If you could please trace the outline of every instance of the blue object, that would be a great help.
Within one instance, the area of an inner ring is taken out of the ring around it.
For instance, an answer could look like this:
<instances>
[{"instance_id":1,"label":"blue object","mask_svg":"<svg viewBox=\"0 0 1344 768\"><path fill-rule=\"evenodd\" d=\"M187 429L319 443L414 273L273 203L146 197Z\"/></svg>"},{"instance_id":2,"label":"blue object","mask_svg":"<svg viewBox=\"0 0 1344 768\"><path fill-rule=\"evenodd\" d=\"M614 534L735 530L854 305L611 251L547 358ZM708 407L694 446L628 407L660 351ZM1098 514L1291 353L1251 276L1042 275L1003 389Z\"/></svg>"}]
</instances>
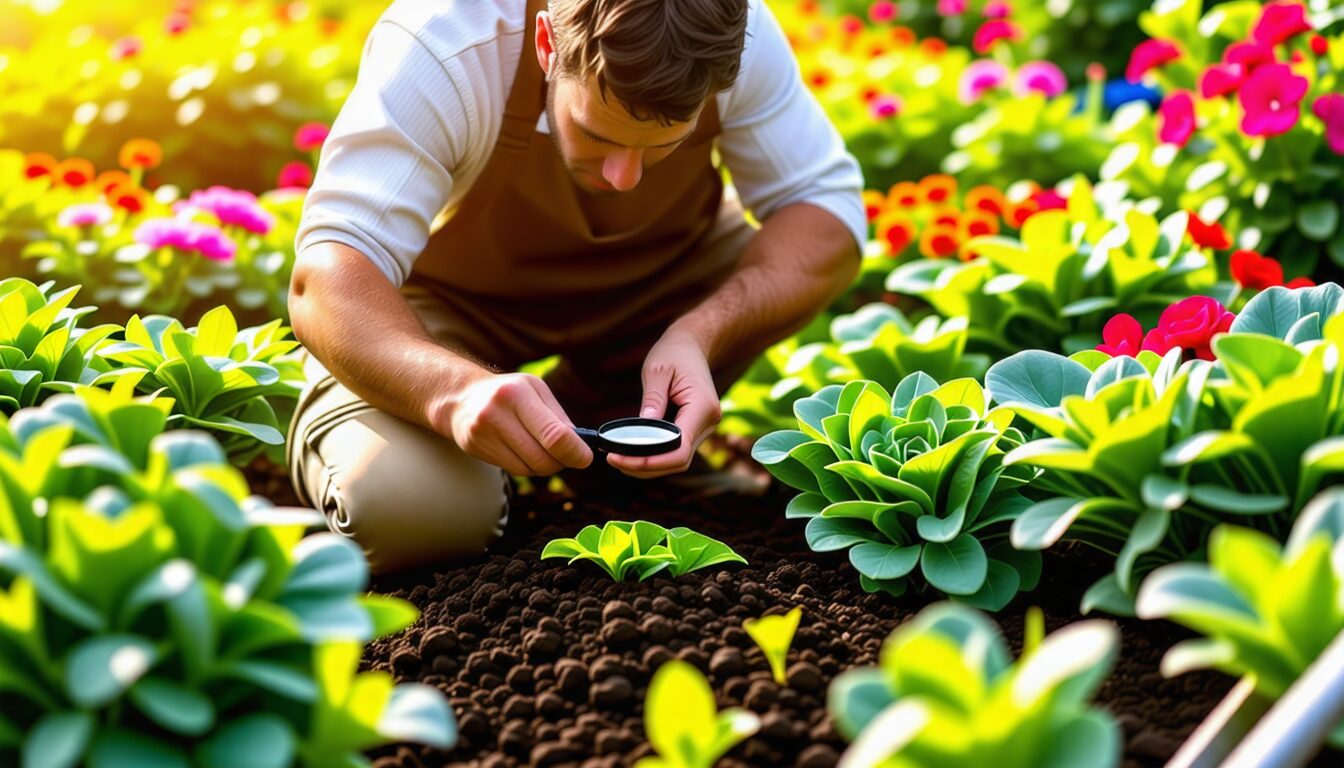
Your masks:
<instances>
[{"instance_id":1,"label":"blue object","mask_svg":"<svg viewBox=\"0 0 1344 768\"><path fill-rule=\"evenodd\" d=\"M1104 108L1108 113L1125 104L1138 101L1144 101L1155 108L1161 103L1162 95L1159 90L1140 83L1133 83L1121 78L1108 82L1105 86L1103 94L1103 102Z\"/></svg>"}]
</instances>

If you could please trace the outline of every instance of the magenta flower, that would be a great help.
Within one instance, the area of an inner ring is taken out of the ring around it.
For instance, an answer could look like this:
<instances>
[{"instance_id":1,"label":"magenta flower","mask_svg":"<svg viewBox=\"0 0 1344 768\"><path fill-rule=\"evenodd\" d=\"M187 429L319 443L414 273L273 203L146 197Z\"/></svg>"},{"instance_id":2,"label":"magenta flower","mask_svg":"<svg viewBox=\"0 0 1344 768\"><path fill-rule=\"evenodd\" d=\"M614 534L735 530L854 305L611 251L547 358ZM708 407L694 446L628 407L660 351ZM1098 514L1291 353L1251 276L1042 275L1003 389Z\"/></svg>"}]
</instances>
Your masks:
<instances>
[{"instance_id":1,"label":"magenta flower","mask_svg":"<svg viewBox=\"0 0 1344 768\"><path fill-rule=\"evenodd\" d=\"M868 15L870 20L875 24L879 24L891 21L897 16L897 6L890 0L876 0L868 7Z\"/></svg>"},{"instance_id":2,"label":"magenta flower","mask_svg":"<svg viewBox=\"0 0 1344 768\"><path fill-rule=\"evenodd\" d=\"M1017 95L1024 96L1032 92L1039 92L1050 98L1057 96L1067 90L1067 79L1061 68L1049 61L1033 61L1022 65L1018 70L1014 90Z\"/></svg>"},{"instance_id":3,"label":"magenta flower","mask_svg":"<svg viewBox=\"0 0 1344 768\"><path fill-rule=\"evenodd\" d=\"M972 104L980 100L986 92L1002 86L1008 79L1008 71L1003 65L993 59L980 59L970 63L963 72L958 85L959 98L963 104Z\"/></svg>"},{"instance_id":4,"label":"magenta flower","mask_svg":"<svg viewBox=\"0 0 1344 768\"><path fill-rule=\"evenodd\" d=\"M311 168L305 163L295 161L284 164L277 177L277 188L309 187L313 181L313 173Z\"/></svg>"},{"instance_id":5,"label":"magenta flower","mask_svg":"<svg viewBox=\"0 0 1344 768\"><path fill-rule=\"evenodd\" d=\"M113 42L110 52L111 59L118 61L133 57L139 54L143 48L143 43L140 37L132 35L128 35Z\"/></svg>"},{"instance_id":6,"label":"magenta flower","mask_svg":"<svg viewBox=\"0 0 1344 768\"><path fill-rule=\"evenodd\" d=\"M976 32L973 39L973 48L977 54L983 55L987 53L1001 40L1016 41L1021 39L1021 31L1017 24L1010 21L1001 19L995 19L984 22Z\"/></svg>"},{"instance_id":7,"label":"magenta flower","mask_svg":"<svg viewBox=\"0 0 1344 768\"><path fill-rule=\"evenodd\" d=\"M224 262L233 258L237 249L236 243L216 227L180 218L157 218L144 221L133 233L136 241L152 248L172 248L182 251L196 253L208 259Z\"/></svg>"},{"instance_id":8,"label":"magenta flower","mask_svg":"<svg viewBox=\"0 0 1344 768\"><path fill-rule=\"evenodd\" d=\"M1286 2L1271 2L1264 6L1260 17L1253 28L1251 36L1257 42L1270 46L1276 46L1289 40L1297 35L1314 29L1306 17L1306 7L1299 2L1290 1Z\"/></svg>"},{"instance_id":9,"label":"magenta flower","mask_svg":"<svg viewBox=\"0 0 1344 768\"><path fill-rule=\"evenodd\" d=\"M1169 306L1161 315L1157 327L1145 339L1144 348L1148 348L1151 341L1153 351L1166 344L1168 349L1176 347L1194 351L1197 358L1208 360L1214 360L1210 345L1213 337L1219 333L1227 332L1236 316L1216 300L1205 296L1192 296Z\"/></svg>"},{"instance_id":10,"label":"magenta flower","mask_svg":"<svg viewBox=\"0 0 1344 768\"><path fill-rule=\"evenodd\" d=\"M1143 332L1141 324L1132 316L1128 314L1116 314L1105 325L1102 332L1103 343L1097 346L1096 349L1113 357L1124 356L1136 357L1140 350L1143 340Z\"/></svg>"},{"instance_id":11,"label":"magenta flower","mask_svg":"<svg viewBox=\"0 0 1344 768\"><path fill-rule=\"evenodd\" d=\"M1224 63L1239 65L1243 68L1243 72L1248 74L1263 64L1275 62L1275 56L1272 47L1257 42L1245 41L1231 44L1224 52L1223 57Z\"/></svg>"},{"instance_id":12,"label":"magenta flower","mask_svg":"<svg viewBox=\"0 0 1344 768\"><path fill-rule=\"evenodd\" d=\"M1196 119L1192 94L1187 91L1174 91L1159 106L1158 115L1160 123L1158 140L1182 147L1186 145L1196 129Z\"/></svg>"},{"instance_id":13,"label":"magenta flower","mask_svg":"<svg viewBox=\"0 0 1344 768\"><path fill-rule=\"evenodd\" d=\"M63 209L57 216L57 224L62 227L80 228L84 227L101 226L110 222L113 217L113 209L103 202L92 202L71 205Z\"/></svg>"},{"instance_id":14,"label":"magenta flower","mask_svg":"<svg viewBox=\"0 0 1344 768\"><path fill-rule=\"evenodd\" d=\"M1126 79L1131 82L1137 83L1150 71L1177 59L1181 56L1180 49L1174 42L1161 39L1150 39L1144 41L1135 47L1126 70Z\"/></svg>"},{"instance_id":15,"label":"magenta flower","mask_svg":"<svg viewBox=\"0 0 1344 768\"><path fill-rule=\"evenodd\" d=\"M966 8L966 0L938 0L937 7L937 14L944 17L949 16L956 16L965 12Z\"/></svg>"},{"instance_id":16,"label":"magenta flower","mask_svg":"<svg viewBox=\"0 0 1344 768\"><path fill-rule=\"evenodd\" d=\"M274 224L274 216L260 205L253 193L217 185L204 190L193 192L188 200L177 203L174 207L174 212L179 214L193 210L204 211L214 215L223 226L236 226L253 233L264 235L270 232Z\"/></svg>"},{"instance_id":17,"label":"magenta flower","mask_svg":"<svg viewBox=\"0 0 1344 768\"><path fill-rule=\"evenodd\" d=\"M1307 79L1293 73L1288 65L1280 63L1265 64L1252 72L1238 94L1244 113L1241 128L1248 136L1274 136L1287 132L1297 123L1299 116L1299 106L1309 86Z\"/></svg>"},{"instance_id":18,"label":"magenta flower","mask_svg":"<svg viewBox=\"0 0 1344 768\"><path fill-rule=\"evenodd\" d=\"M990 0L985 5L982 11L983 15L987 18L994 19L999 19L1008 18L1012 13L1012 8L1010 3L1006 0Z\"/></svg>"},{"instance_id":19,"label":"magenta flower","mask_svg":"<svg viewBox=\"0 0 1344 768\"><path fill-rule=\"evenodd\" d=\"M1344 94L1333 93L1321 96L1313 103L1313 113L1325 123L1325 135L1327 143L1331 150L1337 154L1344 155Z\"/></svg>"},{"instance_id":20,"label":"magenta flower","mask_svg":"<svg viewBox=\"0 0 1344 768\"><path fill-rule=\"evenodd\" d=\"M891 118L899 114L903 105L898 96L885 94L874 97L868 104L870 115L874 118L880 120Z\"/></svg>"},{"instance_id":21,"label":"magenta flower","mask_svg":"<svg viewBox=\"0 0 1344 768\"><path fill-rule=\"evenodd\" d=\"M320 148L328 137L330 130L328 126L321 123L311 122L301 125L296 131L294 137L294 146L301 152L309 152Z\"/></svg>"},{"instance_id":22,"label":"magenta flower","mask_svg":"<svg viewBox=\"0 0 1344 768\"><path fill-rule=\"evenodd\" d=\"M1203 98L1208 99L1224 96L1237 90L1244 82L1246 78L1245 70L1240 64L1226 64L1216 63L1209 66L1202 74L1200 80L1200 93Z\"/></svg>"}]
</instances>

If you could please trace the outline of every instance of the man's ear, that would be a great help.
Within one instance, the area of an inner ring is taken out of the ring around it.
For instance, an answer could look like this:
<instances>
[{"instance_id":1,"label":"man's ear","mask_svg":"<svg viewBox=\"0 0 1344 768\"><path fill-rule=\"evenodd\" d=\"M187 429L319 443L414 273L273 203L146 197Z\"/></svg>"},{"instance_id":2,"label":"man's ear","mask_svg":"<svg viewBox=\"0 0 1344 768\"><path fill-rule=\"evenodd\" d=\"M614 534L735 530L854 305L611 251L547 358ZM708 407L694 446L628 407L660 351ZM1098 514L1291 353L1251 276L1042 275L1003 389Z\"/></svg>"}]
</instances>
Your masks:
<instances>
[{"instance_id":1,"label":"man's ear","mask_svg":"<svg viewBox=\"0 0 1344 768\"><path fill-rule=\"evenodd\" d=\"M547 10L538 11L536 19L534 46L536 50L538 64L545 75L547 81L551 80L555 66L556 57L553 34L553 28Z\"/></svg>"}]
</instances>

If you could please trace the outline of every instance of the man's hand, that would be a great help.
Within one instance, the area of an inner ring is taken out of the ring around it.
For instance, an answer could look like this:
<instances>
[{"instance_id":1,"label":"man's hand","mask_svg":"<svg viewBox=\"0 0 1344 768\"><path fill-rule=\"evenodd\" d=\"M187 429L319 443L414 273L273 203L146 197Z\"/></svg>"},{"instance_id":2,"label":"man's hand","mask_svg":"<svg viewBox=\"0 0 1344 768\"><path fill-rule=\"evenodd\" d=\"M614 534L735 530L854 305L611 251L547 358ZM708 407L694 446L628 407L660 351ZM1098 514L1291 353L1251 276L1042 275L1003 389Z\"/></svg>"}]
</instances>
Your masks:
<instances>
[{"instance_id":1,"label":"man's hand","mask_svg":"<svg viewBox=\"0 0 1344 768\"><path fill-rule=\"evenodd\" d=\"M553 474L566 467L586 468L593 459L592 451L574 430L572 423L546 384L539 378L528 373L488 374L466 386L457 396L449 418L449 435L467 454L520 476L544 476Z\"/></svg>"},{"instance_id":2,"label":"man's hand","mask_svg":"<svg viewBox=\"0 0 1344 768\"><path fill-rule=\"evenodd\" d=\"M680 407L675 420L682 432L682 446L674 452L650 457L633 457L608 454L608 463L630 476L647 479L685 471L689 466L698 446L713 432L720 420L721 410L719 399L704 351L691 336L670 330L649 350L642 371L644 393L640 416L648 418L663 418L671 403Z\"/></svg>"}]
</instances>

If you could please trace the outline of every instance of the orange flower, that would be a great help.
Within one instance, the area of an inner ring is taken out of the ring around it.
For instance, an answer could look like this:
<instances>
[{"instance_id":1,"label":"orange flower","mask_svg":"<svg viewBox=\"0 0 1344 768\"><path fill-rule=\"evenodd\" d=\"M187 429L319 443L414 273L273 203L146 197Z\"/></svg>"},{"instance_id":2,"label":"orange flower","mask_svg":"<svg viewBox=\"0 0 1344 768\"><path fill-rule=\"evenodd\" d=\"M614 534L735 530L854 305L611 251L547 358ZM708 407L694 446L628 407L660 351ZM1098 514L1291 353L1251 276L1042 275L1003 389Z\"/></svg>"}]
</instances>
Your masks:
<instances>
[{"instance_id":1,"label":"orange flower","mask_svg":"<svg viewBox=\"0 0 1344 768\"><path fill-rule=\"evenodd\" d=\"M931 174L919 182L919 190L924 200L931 203L940 204L949 202L957 190L957 183L954 177L943 174Z\"/></svg>"},{"instance_id":2,"label":"orange flower","mask_svg":"<svg viewBox=\"0 0 1344 768\"><path fill-rule=\"evenodd\" d=\"M890 34L892 41L897 47L907 47L913 44L916 40L916 35L910 28L903 26L895 26L891 28Z\"/></svg>"},{"instance_id":3,"label":"orange flower","mask_svg":"<svg viewBox=\"0 0 1344 768\"><path fill-rule=\"evenodd\" d=\"M965 198L965 208L969 211L977 210L984 211L998 217L1002 217L1007 207L1007 200L1001 191L994 187L987 185L981 185L973 188L968 191Z\"/></svg>"},{"instance_id":4,"label":"orange flower","mask_svg":"<svg viewBox=\"0 0 1344 768\"><path fill-rule=\"evenodd\" d=\"M1036 213L1040 211L1040 204L1033 198L1029 198L1017 203L1009 203L1009 210L1005 220L1015 229L1021 229L1028 218Z\"/></svg>"},{"instance_id":5,"label":"orange flower","mask_svg":"<svg viewBox=\"0 0 1344 768\"><path fill-rule=\"evenodd\" d=\"M961 219L961 214L956 209L949 207L945 207L936 211L932 220L933 225L947 226L954 228L958 227Z\"/></svg>"},{"instance_id":6,"label":"orange flower","mask_svg":"<svg viewBox=\"0 0 1344 768\"><path fill-rule=\"evenodd\" d=\"M874 190L863 190L862 197L865 207L867 221L872 222L881 214L886 204L885 196L881 192Z\"/></svg>"},{"instance_id":7,"label":"orange flower","mask_svg":"<svg viewBox=\"0 0 1344 768\"><path fill-rule=\"evenodd\" d=\"M148 201L148 194L142 189L133 185L121 184L114 187L106 193L106 198L111 205L123 209L132 214L139 213L145 209Z\"/></svg>"},{"instance_id":8,"label":"orange flower","mask_svg":"<svg viewBox=\"0 0 1344 768\"><path fill-rule=\"evenodd\" d=\"M121 185L136 186L130 176L122 171L116 170L111 170L100 173L94 181L94 186L98 188L102 193L107 194L114 188Z\"/></svg>"},{"instance_id":9,"label":"orange flower","mask_svg":"<svg viewBox=\"0 0 1344 768\"><path fill-rule=\"evenodd\" d=\"M898 182L889 189L888 196L888 201L900 207L908 208L918 206L921 201L919 186L912 182Z\"/></svg>"},{"instance_id":10,"label":"orange flower","mask_svg":"<svg viewBox=\"0 0 1344 768\"><path fill-rule=\"evenodd\" d=\"M931 56L936 57L946 52L948 48L948 44L940 38L931 37L921 41L921 49L927 54Z\"/></svg>"},{"instance_id":11,"label":"orange flower","mask_svg":"<svg viewBox=\"0 0 1344 768\"><path fill-rule=\"evenodd\" d=\"M88 160L81 158L69 158L60 163L56 169L55 174L59 181L73 188L81 187L92 181L96 173L94 165Z\"/></svg>"},{"instance_id":12,"label":"orange flower","mask_svg":"<svg viewBox=\"0 0 1344 768\"><path fill-rule=\"evenodd\" d=\"M27 154L24 159L24 178L33 179L45 176L53 176L58 165L56 158L49 154L40 152Z\"/></svg>"},{"instance_id":13,"label":"orange flower","mask_svg":"<svg viewBox=\"0 0 1344 768\"><path fill-rule=\"evenodd\" d=\"M119 153L119 164L128 170L135 169L150 169L158 167L162 161L162 149L157 142L147 139L132 139L124 144Z\"/></svg>"},{"instance_id":14,"label":"orange flower","mask_svg":"<svg viewBox=\"0 0 1344 768\"><path fill-rule=\"evenodd\" d=\"M925 229L920 238L919 249L921 254L927 258L943 258L956 253L960 245L956 229L952 227L935 225Z\"/></svg>"},{"instance_id":15,"label":"orange flower","mask_svg":"<svg viewBox=\"0 0 1344 768\"><path fill-rule=\"evenodd\" d=\"M888 255L893 258L901 256L914 239L915 231L913 223L904 216L888 214L880 219L877 225L878 236L886 243L888 250Z\"/></svg>"},{"instance_id":16,"label":"orange flower","mask_svg":"<svg viewBox=\"0 0 1344 768\"><path fill-rule=\"evenodd\" d=\"M998 217L981 210L972 210L964 214L960 219L958 229L960 237L964 240L968 240L981 236L998 234L1000 230Z\"/></svg>"}]
</instances>

